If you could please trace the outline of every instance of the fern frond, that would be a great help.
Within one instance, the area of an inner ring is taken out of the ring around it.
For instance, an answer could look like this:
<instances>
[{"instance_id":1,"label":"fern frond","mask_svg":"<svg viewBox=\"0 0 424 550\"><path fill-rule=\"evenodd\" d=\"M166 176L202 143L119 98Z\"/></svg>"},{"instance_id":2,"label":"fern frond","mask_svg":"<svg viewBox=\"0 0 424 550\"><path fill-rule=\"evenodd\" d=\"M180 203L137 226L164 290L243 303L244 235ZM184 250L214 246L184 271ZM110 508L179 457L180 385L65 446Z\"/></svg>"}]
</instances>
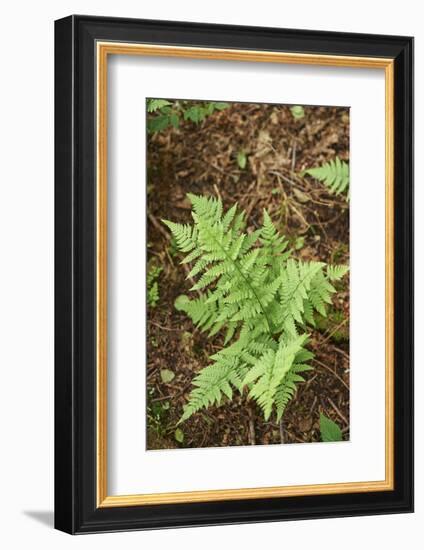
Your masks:
<instances>
[{"instance_id":1,"label":"fern frond","mask_svg":"<svg viewBox=\"0 0 424 550\"><path fill-rule=\"evenodd\" d=\"M224 394L231 401L233 391L231 386L240 387L240 381L235 364L237 360L232 358L228 360L223 359L205 368L194 378L193 383L195 388L190 395L188 404L185 406L183 415L178 423L185 421L193 414L199 410L215 404L219 405Z\"/></svg>"},{"instance_id":2,"label":"fern frond","mask_svg":"<svg viewBox=\"0 0 424 550\"><path fill-rule=\"evenodd\" d=\"M309 294L309 300L314 310L315 310L323 316L326 317L327 313L326 304L331 304L332 300L331 297L336 291L327 278L321 269L313 278L311 281L311 286Z\"/></svg>"},{"instance_id":3,"label":"fern frond","mask_svg":"<svg viewBox=\"0 0 424 550\"><path fill-rule=\"evenodd\" d=\"M349 180L349 164L337 157L335 159L323 164L322 166L311 168L303 171L303 174L307 174L324 183L331 192L337 195L348 190Z\"/></svg>"},{"instance_id":4,"label":"fern frond","mask_svg":"<svg viewBox=\"0 0 424 550\"><path fill-rule=\"evenodd\" d=\"M209 357L213 363L203 369L193 380L194 388L190 395L181 422L202 408L219 403L224 395L231 399L233 388L242 391L247 384L250 397L258 402L267 420L273 411L280 418L288 401L294 395L296 384L302 380L299 373L310 368L308 364L313 355L305 348L307 341L306 324L314 324L314 311L324 314L335 290L331 283L343 277L348 266L328 266L320 262L304 262L290 257L287 240L279 234L268 213L264 210L262 227L252 232L246 232L244 215L234 204L226 213L219 198L188 195L193 207L193 226L164 221L172 233L179 249L186 254L183 261L191 265L188 277L196 280L190 291L200 292L201 296L193 299L181 295L175 302L176 309L185 312L199 329L212 336L221 331L225 339L222 349Z\"/></svg>"},{"instance_id":5,"label":"fern frond","mask_svg":"<svg viewBox=\"0 0 424 550\"><path fill-rule=\"evenodd\" d=\"M179 311L185 312L196 326L203 331L208 331L216 321L217 317L217 313L216 304L211 303L207 304L208 295L207 294L196 299L189 299L186 295L182 295L177 298L175 302L175 308Z\"/></svg>"},{"instance_id":6,"label":"fern frond","mask_svg":"<svg viewBox=\"0 0 424 550\"><path fill-rule=\"evenodd\" d=\"M147 111L150 113L154 112L166 106L168 106L172 104L168 101L163 99L148 99L147 102Z\"/></svg>"},{"instance_id":7,"label":"fern frond","mask_svg":"<svg viewBox=\"0 0 424 550\"><path fill-rule=\"evenodd\" d=\"M171 221L166 220L162 220L164 224L168 226L172 233L176 241L178 248L183 252L189 252L193 250L196 246L197 242L197 229L187 224L178 224Z\"/></svg>"},{"instance_id":8,"label":"fern frond","mask_svg":"<svg viewBox=\"0 0 424 550\"><path fill-rule=\"evenodd\" d=\"M213 197L198 196L190 193L187 196L192 204L195 215L192 216L196 221L196 215L198 220L201 220L206 223L215 223L221 220L222 212L222 201Z\"/></svg>"},{"instance_id":9,"label":"fern frond","mask_svg":"<svg viewBox=\"0 0 424 550\"><path fill-rule=\"evenodd\" d=\"M289 259L284 267L281 268L281 280L280 301L282 308L282 325L285 330L293 336L297 335L296 322L300 325L304 324L305 320L309 317L310 305L314 306L311 300L311 285L317 274L321 272L325 264L314 262L306 263Z\"/></svg>"},{"instance_id":10,"label":"fern frond","mask_svg":"<svg viewBox=\"0 0 424 550\"><path fill-rule=\"evenodd\" d=\"M265 420L269 420L275 401L277 390L289 372L295 358L307 339L307 335L302 335L288 343L280 342L277 352L272 349L268 349L248 372L243 382L244 386L252 384L249 394L251 398L255 399L263 411ZM293 373L292 378L299 376Z\"/></svg>"},{"instance_id":11,"label":"fern frond","mask_svg":"<svg viewBox=\"0 0 424 550\"><path fill-rule=\"evenodd\" d=\"M281 262L288 258L291 252L286 250L288 246L288 242L284 236L280 236L271 219L266 209L263 212L263 224L260 236L260 241L263 246L263 255L268 265L273 271L274 276L278 271L278 262L275 261L278 256Z\"/></svg>"},{"instance_id":12,"label":"fern frond","mask_svg":"<svg viewBox=\"0 0 424 550\"><path fill-rule=\"evenodd\" d=\"M298 374L299 373L313 370L313 367L302 362L310 360L313 358L314 354L302 347L297 353L290 369L286 376L279 385L276 391L275 397L276 417L278 423L281 419L288 403L296 393L297 383L305 381L303 377Z\"/></svg>"},{"instance_id":13,"label":"fern frond","mask_svg":"<svg viewBox=\"0 0 424 550\"><path fill-rule=\"evenodd\" d=\"M327 268L327 273L328 277L331 281L335 281L339 280L344 277L344 276L349 270L349 266L341 264L339 265L328 265Z\"/></svg>"},{"instance_id":14,"label":"fern frond","mask_svg":"<svg viewBox=\"0 0 424 550\"><path fill-rule=\"evenodd\" d=\"M275 398L276 416L277 422L279 422L284 413L286 407L289 401L292 399L296 392L297 382L303 382L304 378L296 374L293 367L288 373L277 389L275 394Z\"/></svg>"}]
</instances>

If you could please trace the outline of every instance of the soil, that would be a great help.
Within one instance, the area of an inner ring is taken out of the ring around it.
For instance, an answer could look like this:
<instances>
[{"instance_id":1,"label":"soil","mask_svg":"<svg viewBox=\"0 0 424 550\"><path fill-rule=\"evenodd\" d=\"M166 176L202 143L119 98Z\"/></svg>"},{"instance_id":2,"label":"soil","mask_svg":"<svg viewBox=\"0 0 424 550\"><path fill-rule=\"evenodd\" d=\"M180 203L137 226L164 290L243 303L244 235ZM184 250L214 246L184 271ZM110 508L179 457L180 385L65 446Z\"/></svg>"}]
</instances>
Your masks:
<instances>
[{"instance_id":1,"label":"soil","mask_svg":"<svg viewBox=\"0 0 424 550\"><path fill-rule=\"evenodd\" d=\"M345 196L333 196L322 183L301 173L304 169L314 167L338 156L349 161L349 109L333 107L304 107L305 117L295 120L288 106L232 103L227 109L215 112L202 123L183 122L178 129L172 128L148 135L148 265L163 268L157 280L159 296L156 306L148 308L147 357L147 445L148 449L315 442L320 441L319 416L321 412L339 424L345 440L349 439L349 297L348 278L338 285L329 317L318 319L316 330L311 330L311 350L315 353L314 370L304 373L305 382L299 384L297 392L285 411L282 423L264 421L256 405L238 394L233 401L198 412L180 426L176 426L192 388L191 382L196 373L208 364L208 356L222 347L222 334L210 339L194 327L186 315L175 310L174 301L180 295L189 293L190 283L180 262L180 257L161 219L183 222L191 222L190 206L186 193L221 196L225 209L237 202L246 212L248 225L258 227L261 222L263 208L267 208L275 225L290 241L297 256L303 259L349 264L349 203ZM246 165L242 170L236 160L241 151L247 156ZM165 383L161 374L164 368L176 375Z\"/></svg>"}]
</instances>

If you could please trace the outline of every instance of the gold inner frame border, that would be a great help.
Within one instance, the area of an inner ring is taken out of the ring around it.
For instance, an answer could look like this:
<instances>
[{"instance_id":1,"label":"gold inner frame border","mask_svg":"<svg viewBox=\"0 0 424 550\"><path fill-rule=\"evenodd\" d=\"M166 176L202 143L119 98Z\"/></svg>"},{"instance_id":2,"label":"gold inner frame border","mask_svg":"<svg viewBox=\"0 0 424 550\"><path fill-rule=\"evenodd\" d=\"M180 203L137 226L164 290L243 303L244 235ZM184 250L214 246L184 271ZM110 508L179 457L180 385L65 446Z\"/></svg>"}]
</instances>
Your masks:
<instances>
[{"instance_id":1,"label":"gold inner frame border","mask_svg":"<svg viewBox=\"0 0 424 550\"><path fill-rule=\"evenodd\" d=\"M97 102L97 148L96 155L97 221L96 225L97 239L96 269L97 275L97 299L96 371L97 391L96 432L97 507L114 507L252 499L383 491L394 490L394 192L394 59L380 58L245 50L155 45L150 44L97 41L96 46L97 80L96 98ZM385 77L385 307L385 479L377 481L361 481L357 482L210 490L182 492L139 494L109 496L107 490L107 245L107 66L109 55L129 55L259 62L340 67L384 69Z\"/></svg>"}]
</instances>

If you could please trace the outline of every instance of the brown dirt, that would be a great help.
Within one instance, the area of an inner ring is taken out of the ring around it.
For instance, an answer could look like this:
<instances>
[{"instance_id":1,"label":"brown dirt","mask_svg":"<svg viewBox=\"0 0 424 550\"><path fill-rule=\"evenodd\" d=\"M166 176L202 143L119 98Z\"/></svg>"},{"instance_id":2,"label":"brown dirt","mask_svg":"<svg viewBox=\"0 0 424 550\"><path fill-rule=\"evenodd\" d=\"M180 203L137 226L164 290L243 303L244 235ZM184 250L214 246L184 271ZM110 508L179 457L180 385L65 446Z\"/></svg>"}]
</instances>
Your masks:
<instances>
[{"instance_id":1,"label":"brown dirt","mask_svg":"<svg viewBox=\"0 0 424 550\"><path fill-rule=\"evenodd\" d=\"M236 202L246 211L248 223L253 226L260 225L263 207L267 208L276 226L295 245L299 237L304 239L303 247L295 253L303 259L345 263L349 262L349 208L346 199L329 194L321 182L299 175L303 169L318 165L337 156L349 161L349 111L344 108L322 107L305 107L305 117L295 121L287 106L232 103L225 111L216 112L199 125L189 122L183 123L178 130L171 128L148 137L148 262L163 267L158 280L160 297L156 306L148 309L147 349L148 449L262 444L308 442L320 441L319 412L331 418L342 428L344 439L349 439L349 290L346 283L340 285L334 299L334 309L328 319L321 319L316 330L312 331L311 350L315 353L314 370L305 374L306 382L299 384L296 396L287 407L281 427L273 422L265 422L256 406L240 395L219 407L212 407L194 415L180 427L184 434L184 442L178 443L175 438L176 425L191 388L191 381L196 372L208 364L208 355L220 348L220 335L211 340L194 328L190 320L173 308L176 296L188 292L190 285L179 262L180 256L171 245L168 233L160 220L165 218L180 222L190 222L190 206L186 198L187 192L221 196L225 208ZM160 372L164 367L172 370L176 377L169 383L163 383ZM247 167L241 171L235 158L242 149L247 155Z\"/></svg>"}]
</instances>

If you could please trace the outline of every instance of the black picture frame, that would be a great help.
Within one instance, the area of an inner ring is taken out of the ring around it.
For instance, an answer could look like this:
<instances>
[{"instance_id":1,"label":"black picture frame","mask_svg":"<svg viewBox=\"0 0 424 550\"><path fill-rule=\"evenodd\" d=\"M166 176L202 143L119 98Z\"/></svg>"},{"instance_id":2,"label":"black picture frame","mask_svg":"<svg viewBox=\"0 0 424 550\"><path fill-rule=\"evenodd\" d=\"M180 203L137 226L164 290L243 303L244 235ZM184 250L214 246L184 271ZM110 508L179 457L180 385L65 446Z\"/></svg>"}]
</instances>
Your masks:
<instances>
[{"instance_id":1,"label":"black picture frame","mask_svg":"<svg viewBox=\"0 0 424 550\"><path fill-rule=\"evenodd\" d=\"M55 22L55 528L72 534L139 529L241 523L409 512L413 511L413 39L409 37L358 34L142 20L72 15ZM394 317L394 490L389 491L191 503L99 508L96 503L96 188L96 162L95 43L100 40L234 49L389 58L394 60Z\"/></svg>"}]
</instances>

